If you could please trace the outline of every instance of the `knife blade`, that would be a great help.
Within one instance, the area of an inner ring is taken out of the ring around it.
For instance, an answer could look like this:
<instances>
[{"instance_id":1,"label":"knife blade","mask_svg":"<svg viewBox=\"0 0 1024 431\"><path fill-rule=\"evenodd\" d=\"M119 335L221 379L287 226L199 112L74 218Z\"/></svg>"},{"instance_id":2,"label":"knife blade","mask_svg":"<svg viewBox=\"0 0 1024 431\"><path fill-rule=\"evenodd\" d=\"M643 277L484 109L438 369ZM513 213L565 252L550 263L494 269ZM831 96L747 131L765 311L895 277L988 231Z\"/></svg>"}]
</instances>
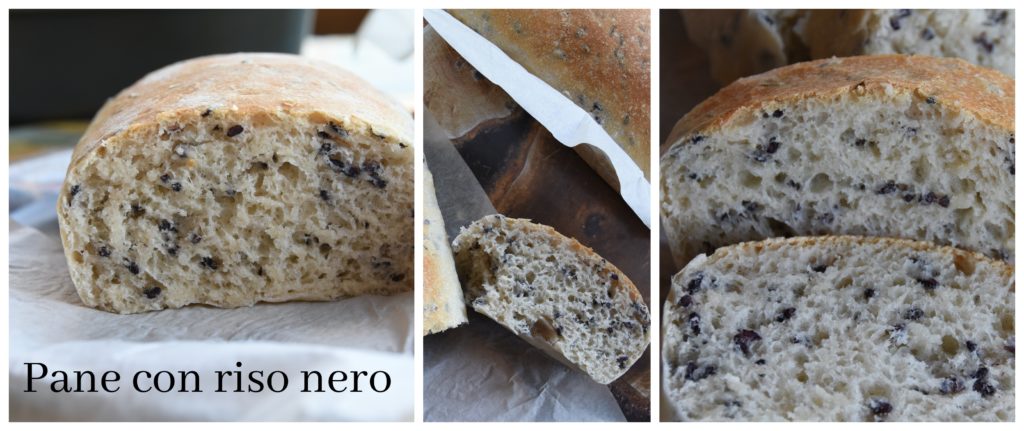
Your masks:
<instances>
[{"instance_id":1,"label":"knife blade","mask_svg":"<svg viewBox=\"0 0 1024 431\"><path fill-rule=\"evenodd\" d=\"M589 144L602 151L609 159L614 168L619 183L617 189L627 204L646 226L650 227L650 186L640 169L596 121L585 111L549 85L529 72L484 38L442 10L426 9L423 16L439 35L482 75L505 91L527 112L540 123L560 142L570 147L574 147L580 144Z\"/></svg>"}]
</instances>

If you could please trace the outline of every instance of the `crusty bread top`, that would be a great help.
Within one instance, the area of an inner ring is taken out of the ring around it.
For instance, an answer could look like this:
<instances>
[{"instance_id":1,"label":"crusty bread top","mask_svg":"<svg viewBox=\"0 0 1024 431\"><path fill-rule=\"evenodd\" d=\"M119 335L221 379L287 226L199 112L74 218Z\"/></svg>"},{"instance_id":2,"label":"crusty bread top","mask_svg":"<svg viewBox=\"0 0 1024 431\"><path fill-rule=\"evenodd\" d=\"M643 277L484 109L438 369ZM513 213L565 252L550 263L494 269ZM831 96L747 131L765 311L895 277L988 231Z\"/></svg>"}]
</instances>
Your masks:
<instances>
[{"instance_id":1,"label":"crusty bread top","mask_svg":"<svg viewBox=\"0 0 1024 431\"><path fill-rule=\"evenodd\" d=\"M583 109L601 118L602 125L613 139L628 153L645 174L649 176L650 134L649 112L650 96L650 16L649 10L524 10L461 10L448 10L455 17L496 45L527 70L567 96Z\"/></svg>"},{"instance_id":2,"label":"crusty bread top","mask_svg":"<svg viewBox=\"0 0 1024 431\"><path fill-rule=\"evenodd\" d=\"M457 274L442 215L438 205L432 174L424 160L423 207L423 302L424 306L423 319L423 334L425 335L461 325L467 321L462 288Z\"/></svg>"},{"instance_id":3,"label":"crusty bread top","mask_svg":"<svg viewBox=\"0 0 1024 431\"><path fill-rule=\"evenodd\" d=\"M728 258L734 254L756 253L761 254L788 247L811 247L821 245L832 245L840 247L851 247L859 245L878 244L884 245L890 248L902 248L917 251L935 253L951 257L954 262L969 264L974 262L983 261L1000 271L1005 277L1013 277L1014 267L1005 261L990 258L982 254L949 246L941 246L930 242L886 237L873 237L849 235L828 235L818 236L783 238L774 238L758 241L745 242L725 247L721 247L708 257L705 266L712 262Z\"/></svg>"},{"instance_id":4,"label":"crusty bread top","mask_svg":"<svg viewBox=\"0 0 1024 431\"><path fill-rule=\"evenodd\" d=\"M206 114L221 118L255 117L254 122L282 114L309 116L315 121L334 121L360 127L367 127L372 133L404 143L411 149L413 122L410 114L395 102L358 77L335 65L288 54L240 53L201 57L172 64L149 74L108 101L97 114L75 149L69 169L73 169L81 159L113 136L175 119L187 119Z\"/></svg>"},{"instance_id":5,"label":"crusty bread top","mask_svg":"<svg viewBox=\"0 0 1024 431\"><path fill-rule=\"evenodd\" d=\"M472 139L477 132L514 116L517 108L515 101L499 87L489 81L478 72L451 47L444 40L432 27L428 26L423 29L423 95L424 107L429 110L450 139Z\"/></svg>"},{"instance_id":6,"label":"crusty bread top","mask_svg":"<svg viewBox=\"0 0 1024 431\"><path fill-rule=\"evenodd\" d=\"M714 132L736 120L753 118L763 112L772 111L793 101L809 98L828 100L846 92L864 96L897 93L910 93L922 99L930 98L951 111L966 111L982 121L1010 131L1014 130L1014 80L995 70L977 66L960 59L904 55L880 55L836 58L799 63L779 68L757 75L737 80L694 108L676 124L667 142L671 145L694 134Z\"/></svg>"}]
</instances>

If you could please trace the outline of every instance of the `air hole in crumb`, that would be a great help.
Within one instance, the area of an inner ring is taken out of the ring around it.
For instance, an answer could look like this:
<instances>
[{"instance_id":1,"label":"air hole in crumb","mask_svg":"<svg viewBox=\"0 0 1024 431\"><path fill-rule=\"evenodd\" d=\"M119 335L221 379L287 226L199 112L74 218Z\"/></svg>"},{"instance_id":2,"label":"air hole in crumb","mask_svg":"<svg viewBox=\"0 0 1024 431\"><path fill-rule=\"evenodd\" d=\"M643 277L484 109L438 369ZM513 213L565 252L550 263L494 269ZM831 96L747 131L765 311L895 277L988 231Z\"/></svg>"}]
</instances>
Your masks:
<instances>
[{"instance_id":1,"label":"air hole in crumb","mask_svg":"<svg viewBox=\"0 0 1024 431\"><path fill-rule=\"evenodd\" d=\"M828 175L824 173L819 173L812 178L810 183L809 190L814 193L819 193L832 190L833 183Z\"/></svg>"},{"instance_id":2,"label":"air hole in crumb","mask_svg":"<svg viewBox=\"0 0 1024 431\"><path fill-rule=\"evenodd\" d=\"M809 379L809 378L805 371L801 370L798 374L797 372L796 378L799 382L804 383L806 383Z\"/></svg>"},{"instance_id":3,"label":"air hole in crumb","mask_svg":"<svg viewBox=\"0 0 1024 431\"><path fill-rule=\"evenodd\" d=\"M748 171L744 171L742 174L742 178L741 182L743 186L748 187L746 188L756 189L760 187L762 181L761 177L755 175Z\"/></svg>"},{"instance_id":4,"label":"air hole in crumb","mask_svg":"<svg viewBox=\"0 0 1024 431\"><path fill-rule=\"evenodd\" d=\"M956 338L950 335L944 335L942 338L942 344L941 342L942 349L946 354L950 356L954 356L958 352L959 348L959 343Z\"/></svg>"}]
</instances>

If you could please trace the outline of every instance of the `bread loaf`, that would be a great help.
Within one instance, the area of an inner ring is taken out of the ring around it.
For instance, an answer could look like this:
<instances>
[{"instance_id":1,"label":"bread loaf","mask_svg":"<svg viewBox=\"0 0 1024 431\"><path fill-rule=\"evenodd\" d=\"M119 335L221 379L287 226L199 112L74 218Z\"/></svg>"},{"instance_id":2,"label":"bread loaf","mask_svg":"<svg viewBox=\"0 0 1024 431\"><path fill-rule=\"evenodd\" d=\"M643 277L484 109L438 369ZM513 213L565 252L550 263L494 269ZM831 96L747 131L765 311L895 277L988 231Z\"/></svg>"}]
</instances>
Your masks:
<instances>
[{"instance_id":1,"label":"bread loaf","mask_svg":"<svg viewBox=\"0 0 1024 431\"><path fill-rule=\"evenodd\" d=\"M649 178L650 150L649 112L650 86L650 12L646 10L617 10L601 9L557 10L547 9L481 10L455 9L448 12L494 44L528 71L565 95L583 109L589 112ZM615 176L604 156L584 146L576 146L580 155L608 181Z\"/></svg>"},{"instance_id":2,"label":"bread loaf","mask_svg":"<svg viewBox=\"0 0 1024 431\"><path fill-rule=\"evenodd\" d=\"M565 237L549 227L499 215L491 215L474 222L457 236L453 244L457 268L469 302L474 309L503 325L525 340L568 366L582 371L599 383L607 384L621 376L643 353L649 343L649 312L640 294L630 280L613 265L573 239Z\"/></svg>"},{"instance_id":3,"label":"bread loaf","mask_svg":"<svg viewBox=\"0 0 1024 431\"><path fill-rule=\"evenodd\" d=\"M467 62L438 35L432 27L428 26L423 29L424 71L424 107L431 112L450 140L472 139L477 132L493 124L513 117L519 111L516 102L497 86L490 82Z\"/></svg>"},{"instance_id":4,"label":"bread loaf","mask_svg":"<svg viewBox=\"0 0 1024 431\"><path fill-rule=\"evenodd\" d=\"M772 237L836 233L921 239L977 251L1012 262L1014 251L1014 81L995 70L978 67L959 59L891 55L852 57L800 63L739 80L697 106L676 125L667 143L670 147L661 159L662 224L679 268L699 253L707 253L722 245Z\"/></svg>"},{"instance_id":5,"label":"bread loaf","mask_svg":"<svg viewBox=\"0 0 1024 431\"><path fill-rule=\"evenodd\" d=\"M894 9L854 10L822 10L807 11L806 24L798 33L809 49L810 58L821 58L870 54L911 54L962 58L974 64L998 70L1014 77L1015 46L1014 33L1015 18L1013 10L948 9L926 10Z\"/></svg>"},{"instance_id":6,"label":"bread loaf","mask_svg":"<svg viewBox=\"0 0 1024 431\"><path fill-rule=\"evenodd\" d=\"M260 301L327 300L368 293L381 294L412 290L413 158L411 115L368 84L336 66L282 54L235 54L205 57L177 63L152 73L114 97L101 109L75 149L57 206L62 239L75 288L86 305L114 312L129 313L202 304L224 307L248 306Z\"/></svg>"},{"instance_id":7,"label":"bread loaf","mask_svg":"<svg viewBox=\"0 0 1024 431\"><path fill-rule=\"evenodd\" d=\"M815 9L807 10L683 10L687 33L694 42L708 53L711 75L723 86L739 78L767 71L780 66L807 60L844 56L891 54L910 54L961 58L978 65L995 69L1013 77L1015 48L1014 33L1014 10L946 9L872 9L856 10Z\"/></svg>"},{"instance_id":8,"label":"bread loaf","mask_svg":"<svg viewBox=\"0 0 1024 431\"><path fill-rule=\"evenodd\" d=\"M805 15L799 10L727 9L723 10L701 9L681 10L687 35L692 42L707 53L710 75L719 83L725 85L739 78L776 68L797 61L806 60L806 49L793 30Z\"/></svg>"},{"instance_id":9,"label":"bread loaf","mask_svg":"<svg viewBox=\"0 0 1024 431\"><path fill-rule=\"evenodd\" d=\"M423 270L423 308L423 327L424 335L440 332L468 322L466 308L462 288L458 278L442 215L436 197L432 175L424 162L424 181Z\"/></svg>"},{"instance_id":10,"label":"bread loaf","mask_svg":"<svg viewBox=\"0 0 1024 431\"><path fill-rule=\"evenodd\" d=\"M710 256L698 257L675 276L663 310L663 390L677 419L723 421L1014 421L1014 287L1012 266L977 254L923 242L866 237L806 237L747 243L721 248Z\"/></svg>"}]
</instances>

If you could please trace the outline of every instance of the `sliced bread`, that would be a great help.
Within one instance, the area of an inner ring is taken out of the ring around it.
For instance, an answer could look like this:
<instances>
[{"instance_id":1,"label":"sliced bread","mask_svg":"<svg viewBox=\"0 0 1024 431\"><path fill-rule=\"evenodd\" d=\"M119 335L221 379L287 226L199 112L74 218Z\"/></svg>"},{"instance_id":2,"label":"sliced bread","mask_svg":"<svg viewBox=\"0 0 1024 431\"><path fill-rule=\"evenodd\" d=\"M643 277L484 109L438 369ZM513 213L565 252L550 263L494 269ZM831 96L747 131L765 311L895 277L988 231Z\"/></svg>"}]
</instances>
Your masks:
<instances>
[{"instance_id":1,"label":"sliced bread","mask_svg":"<svg viewBox=\"0 0 1024 431\"><path fill-rule=\"evenodd\" d=\"M837 233L911 238L958 246L1011 262L1014 255L1014 81L1001 73L956 59L915 56L890 55L838 58L796 64L736 81L696 107L677 123L667 143L670 147L661 158L661 219L678 268L699 253L707 253L722 245L773 237Z\"/></svg>"},{"instance_id":2,"label":"sliced bread","mask_svg":"<svg viewBox=\"0 0 1024 431\"><path fill-rule=\"evenodd\" d=\"M630 280L614 266L574 239L563 236L550 227L533 223L528 220L489 215L464 228L454 241L453 248L457 267L469 303L476 311L489 317L568 366L582 371L599 383L608 384L624 374L643 353L649 344L650 315L642 297Z\"/></svg>"},{"instance_id":3,"label":"sliced bread","mask_svg":"<svg viewBox=\"0 0 1024 431\"><path fill-rule=\"evenodd\" d=\"M674 277L663 313L663 392L679 420L804 421L1014 421L1014 287L1012 266L982 255L923 242L881 238L840 236L775 239L721 248L710 256L699 256Z\"/></svg>"},{"instance_id":4,"label":"sliced bread","mask_svg":"<svg viewBox=\"0 0 1024 431\"><path fill-rule=\"evenodd\" d=\"M452 251L449 244L444 222L436 196L432 174L424 161L424 184L423 188L424 200L423 253L423 334L426 335L443 331L468 322L464 296L455 267Z\"/></svg>"},{"instance_id":5,"label":"sliced bread","mask_svg":"<svg viewBox=\"0 0 1024 431\"><path fill-rule=\"evenodd\" d=\"M852 10L830 9L791 9L783 10L682 10L688 36L707 53L712 77L723 86L739 78L767 71L780 66L807 60L859 55L908 54L961 58L974 64L998 70L1010 76L1014 75L1015 44L1014 35L1015 14L1013 10L951 9L866 9Z\"/></svg>"},{"instance_id":6,"label":"sliced bread","mask_svg":"<svg viewBox=\"0 0 1024 431\"><path fill-rule=\"evenodd\" d=\"M173 64L150 74L105 103L75 149L59 198L57 211L65 253L77 292L86 305L114 312L129 313L199 304L230 307L291 300L328 300L362 294L382 294L413 290L413 119L407 111L366 82L334 65L285 54L233 54L204 57Z\"/></svg>"},{"instance_id":7,"label":"sliced bread","mask_svg":"<svg viewBox=\"0 0 1024 431\"><path fill-rule=\"evenodd\" d=\"M830 10L808 10L804 25L797 31L809 51L810 58L874 54L910 54L961 58L974 64L998 70L1010 76L1014 76L1015 46L1014 34L1015 14L1013 10L951 9L926 9L920 10L900 9Z\"/></svg>"}]
</instances>

